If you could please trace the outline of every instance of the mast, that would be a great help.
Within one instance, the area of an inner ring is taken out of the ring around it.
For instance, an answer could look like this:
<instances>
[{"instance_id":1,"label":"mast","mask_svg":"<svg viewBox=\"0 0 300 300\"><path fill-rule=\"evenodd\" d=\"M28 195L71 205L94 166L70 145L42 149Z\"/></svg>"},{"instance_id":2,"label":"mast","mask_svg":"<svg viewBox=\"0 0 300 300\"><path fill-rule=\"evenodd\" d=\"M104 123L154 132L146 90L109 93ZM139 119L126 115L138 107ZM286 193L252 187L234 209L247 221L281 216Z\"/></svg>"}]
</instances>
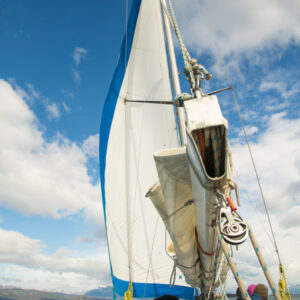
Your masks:
<instances>
[{"instance_id":1,"label":"mast","mask_svg":"<svg viewBox=\"0 0 300 300\"><path fill-rule=\"evenodd\" d=\"M165 29L166 39L168 47L169 61L171 69L172 84L173 88L174 96L179 95L181 92L180 83L179 81L177 65L176 60L174 48L169 21L163 8L162 6L162 8L163 20ZM186 132L185 117L185 112L183 107L177 107L176 111L177 113L177 117L179 128L180 139L181 145L183 145L187 144ZM166 7L166 5L165 0L161 0L161 4Z\"/></svg>"}]
</instances>

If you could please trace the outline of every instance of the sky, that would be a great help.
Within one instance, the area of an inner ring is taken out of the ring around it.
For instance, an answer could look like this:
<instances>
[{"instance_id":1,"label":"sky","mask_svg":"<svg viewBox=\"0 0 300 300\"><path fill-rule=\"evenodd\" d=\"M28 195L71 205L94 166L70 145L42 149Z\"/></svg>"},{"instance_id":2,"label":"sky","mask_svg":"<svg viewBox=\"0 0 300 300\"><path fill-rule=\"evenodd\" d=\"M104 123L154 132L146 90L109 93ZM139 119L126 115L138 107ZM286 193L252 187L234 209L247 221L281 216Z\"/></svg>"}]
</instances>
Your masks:
<instances>
[{"instance_id":1,"label":"sky","mask_svg":"<svg viewBox=\"0 0 300 300\"><path fill-rule=\"evenodd\" d=\"M98 154L99 129L102 108L117 61L126 23L126 5L125 1L10 0L0 0L0 233L0 285L76 293L81 293L97 287L111 285L101 202ZM299 276L300 260L297 254L300 247L300 115L299 111L300 83L300 3L296 0L237 1L233 0L173 0L174 7L183 39L191 54L213 74L213 78L203 86L205 92L233 85L236 93L265 197L281 257L290 286L300 288ZM235 178L239 185L242 205L238 211L251 225L276 282L278 281L278 264L255 176L237 112L231 93L226 91L218 97L223 113L229 122L229 134L233 155ZM236 254L236 261L246 283L265 282L248 240ZM175 41L179 70L182 74L182 63L178 46ZM235 284L228 280L228 289L235 290ZM182 88L188 90L181 73Z\"/></svg>"}]
</instances>

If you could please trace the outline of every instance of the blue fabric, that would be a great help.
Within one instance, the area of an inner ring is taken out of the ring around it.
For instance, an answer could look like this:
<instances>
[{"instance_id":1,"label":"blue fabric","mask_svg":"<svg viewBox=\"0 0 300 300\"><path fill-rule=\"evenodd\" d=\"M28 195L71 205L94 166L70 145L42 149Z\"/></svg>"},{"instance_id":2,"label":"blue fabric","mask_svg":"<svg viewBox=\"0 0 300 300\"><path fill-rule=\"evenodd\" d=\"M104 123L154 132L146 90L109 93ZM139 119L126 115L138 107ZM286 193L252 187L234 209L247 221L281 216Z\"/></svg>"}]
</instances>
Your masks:
<instances>
[{"instance_id":1,"label":"blue fabric","mask_svg":"<svg viewBox=\"0 0 300 300\"><path fill-rule=\"evenodd\" d=\"M161 284L139 283L133 283L133 296L139 298L153 298L160 297L164 295L173 295L178 297L181 299L194 299L194 289L189 287L179 286L174 286L170 288L169 284ZM128 288L128 282L119 279L113 276L113 284L115 288L119 295L124 295Z\"/></svg>"}]
</instances>

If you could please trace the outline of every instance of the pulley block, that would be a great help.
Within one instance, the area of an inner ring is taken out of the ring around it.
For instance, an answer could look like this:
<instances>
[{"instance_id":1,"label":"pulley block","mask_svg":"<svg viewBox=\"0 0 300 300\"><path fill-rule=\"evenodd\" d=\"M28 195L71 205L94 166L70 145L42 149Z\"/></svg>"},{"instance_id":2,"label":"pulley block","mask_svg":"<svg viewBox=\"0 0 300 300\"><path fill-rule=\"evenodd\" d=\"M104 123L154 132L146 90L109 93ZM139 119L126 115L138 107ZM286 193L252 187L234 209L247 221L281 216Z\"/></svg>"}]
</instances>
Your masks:
<instances>
[{"instance_id":1,"label":"pulley block","mask_svg":"<svg viewBox=\"0 0 300 300\"><path fill-rule=\"evenodd\" d=\"M248 235L248 230L247 225L242 219L236 212L231 210L230 207L222 207L220 210L219 221L220 233L222 234L226 242L233 245L238 245L242 243L247 239Z\"/></svg>"}]
</instances>

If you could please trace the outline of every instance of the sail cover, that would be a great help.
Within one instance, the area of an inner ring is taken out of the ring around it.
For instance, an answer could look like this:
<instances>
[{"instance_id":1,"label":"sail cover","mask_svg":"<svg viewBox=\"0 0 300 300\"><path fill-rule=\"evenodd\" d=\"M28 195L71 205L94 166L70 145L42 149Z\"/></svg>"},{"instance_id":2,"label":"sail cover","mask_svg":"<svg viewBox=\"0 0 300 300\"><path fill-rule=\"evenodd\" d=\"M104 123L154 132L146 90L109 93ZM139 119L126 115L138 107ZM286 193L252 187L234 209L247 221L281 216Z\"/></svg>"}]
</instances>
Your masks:
<instances>
[{"instance_id":1,"label":"sail cover","mask_svg":"<svg viewBox=\"0 0 300 300\"><path fill-rule=\"evenodd\" d=\"M122 46L118 65L113 78L103 109L100 130L100 169L102 196L113 283L115 291L120 295L124 294L132 281L134 297L145 298L153 298L167 294L174 295L184 299L192 299L194 290L187 286L181 273L177 269L175 285L171 288L169 284L173 268L173 262L166 252L166 232L163 222L149 199L145 197L146 192L158 179L153 154L160 149L177 147L177 134L174 113L172 105L159 104L159 101L171 101L172 97L171 93L161 14L160 0L134 0L132 6L127 31ZM147 100L157 101L158 104L146 103Z\"/></svg>"}]
</instances>

